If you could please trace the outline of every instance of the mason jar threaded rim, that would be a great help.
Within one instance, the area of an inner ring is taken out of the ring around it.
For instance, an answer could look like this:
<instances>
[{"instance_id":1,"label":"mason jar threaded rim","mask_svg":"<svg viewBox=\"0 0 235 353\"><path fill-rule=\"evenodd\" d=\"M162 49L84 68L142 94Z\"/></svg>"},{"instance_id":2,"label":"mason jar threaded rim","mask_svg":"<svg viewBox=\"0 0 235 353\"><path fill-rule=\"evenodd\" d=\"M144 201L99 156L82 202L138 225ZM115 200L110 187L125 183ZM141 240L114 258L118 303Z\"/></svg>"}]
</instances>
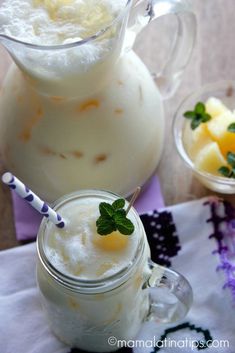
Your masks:
<instances>
[{"instance_id":1,"label":"mason jar threaded rim","mask_svg":"<svg viewBox=\"0 0 235 353\"><path fill-rule=\"evenodd\" d=\"M112 275L96 280L86 280L74 277L63 273L52 264L45 253L44 242L44 238L47 231L47 226L49 222L48 218L44 217L39 228L37 238L37 253L40 261L46 271L56 282L69 289L76 292L94 294L110 291L126 282L135 271L136 266L140 261L144 252L145 246L144 235L145 233L143 225L136 210L132 207L130 210L136 221L137 231L141 233L134 256L126 266ZM91 197L102 197L102 201L111 201L121 196L111 192L102 190L91 189L89 190L84 190L73 192L58 199L52 206L55 211L62 206L71 201L78 198Z\"/></svg>"}]
</instances>

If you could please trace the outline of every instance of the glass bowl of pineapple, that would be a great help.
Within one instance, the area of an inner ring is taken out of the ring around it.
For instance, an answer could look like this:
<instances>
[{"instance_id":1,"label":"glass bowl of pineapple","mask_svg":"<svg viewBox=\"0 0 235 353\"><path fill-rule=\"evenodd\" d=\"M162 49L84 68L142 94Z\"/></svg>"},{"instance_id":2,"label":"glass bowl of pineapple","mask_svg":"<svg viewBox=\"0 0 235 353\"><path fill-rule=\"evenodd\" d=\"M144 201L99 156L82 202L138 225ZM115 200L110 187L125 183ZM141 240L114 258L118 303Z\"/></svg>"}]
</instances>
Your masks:
<instances>
[{"instance_id":1,"label":"glass bowl of pineapple","mask_svg":"<svg viewBox=\"0 0 235 353\"><path fill-rule=\"evenodd\" d=\"M193 93L182 102L175 115L173 123L173 133L176 146L180 156L186 164L193 172L196 178L206 187L214 191L225 194L231 194L235 193L235 82L231 81L223 81L207 85L198 91Z\"/></svg>"}]
</instances>

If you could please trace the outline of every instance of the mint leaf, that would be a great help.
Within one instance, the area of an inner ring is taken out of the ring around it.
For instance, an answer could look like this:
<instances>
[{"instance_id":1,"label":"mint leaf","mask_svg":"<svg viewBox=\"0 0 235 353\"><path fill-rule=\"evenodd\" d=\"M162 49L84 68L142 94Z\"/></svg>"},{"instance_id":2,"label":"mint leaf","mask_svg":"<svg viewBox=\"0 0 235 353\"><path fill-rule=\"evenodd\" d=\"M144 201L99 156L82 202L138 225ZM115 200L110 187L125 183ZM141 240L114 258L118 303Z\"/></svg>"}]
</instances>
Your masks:
<instances>
[{"instance_id":1,"label":"mint leaf","mask_svg":"<svg viewBox=\"0 0 235 353\"><path fill-rule=\"evenodd\" d=\"M228 131L232 133L235 133L235 123L231 123L228 127L227 130Z\"/></svg>"},{"instance_id":2,"label":"mint leaf","mask_svg":"<svg viewBox=\"0 0 235 353\"><path fill-rule=\"evenodd\" d=\"M218 171L219 173L225 177L228 177L229 179L231 172L229 168L227 168L229 167L223 166L219 168Z\"/></svg>"},{"instance_id":3,"label":"mint leaf","mask_svg":"<svg viewBox=\"0 0 235 353\"><path fill-rule=\"evenodd\" d=\"M227 162L229 165L229 167L225 166L220 167L218 170L218 172L224 176L224 177L231 178L235 179L235 153L231 152L228 152L227 155Z\"/></svg>"},{"instance_id":4,"label":"mint leaf","mask_svg":"<svg viewBox=\"0 0 235 353\"><path fill-rule=\"evenodd\" d=\"M132 222L127 218L122 218L117 221L116 222L116 226L120 233L121 233L125 235L131 235L134 231L134 226Z\"/></svg>"},{"instance_id":5,"label":"mint leaf","mask_svg":"<svg viewBox=\"0 0 235 353\"><path fill-rule=\"evenodd\" d=\"M114 218L115 222L119 220L120 219L126 218L126 211L124 209L120 209L116 211L114 215Z\"/></svg>"},{"instance_id":6,"label":"mint leaf","mask_svg":"<svg viewBox=\"0 0 235 353\"><path fill-rule=\"evenodd\" d=\"M107 235L117 230L117 228L114 221L113 220L108 218L103 218L104 217L100 216L96 223L97 229L98 234L103 235Z\"/></svg>"},{"instance_id":7,"label":"mint leaf","mask_svg":"<svg viewBox=\"0 0 235 353\"><path fill-rule=\"evenodd\" d=\"M196 117L196 118L192 120L191 125L192 130L195 130L201 123L201 118Z\"/></svg>"},{"instance_id":8,"label":"mint leaf","mask_svg":"<svg viewBox=\"0 0 235 353\"><path fill-rule=\"evenodd\" d=\"M195 130L201 123L205 123L211 120L211 116L206 112L206 108L204 104L202 102L198 102L195 106L193 111L187 111L182 115L186 118L189 119L191 119L191 123L190 125L192 130Z\"/></svg>"},{"instance_id":9,"label":"mint leaf","mask_svg":"<svg viewBox=\"0 0 235 353\"><path fill-rule=\"evenodd\" d=\"M125 205L125 200L123 199L119 199L115 200L112 204L112 206L114 210L123 209Z\"/></svg>"},{"instance_id":10,"label":"mint leaf","mask_svg":"<svg viewBox=\"0 0 235 353\"><path fill-rule=\"evenodd\" d=\"M197 114L201 114L205 113L206 110L205 106L202 102L198 102L195 107L195 111Z\"/></svg>"},{"instance_id":11,"label":"mint leaf","mask_svg":"<svg viewBox=\"0 0 235 353\"><path fill-rule=\"evenodd\" d=\"M112 205L108 203L103 202L99 204L99 209L101 216L107 217L106 216L110 217L114 214L115 210L114 210Z\"/></svg>"},{"instance_id":12,"label":"mint leaf","mask_svg":"<svg viewBox=\"0 0 235 353\"><path fill-rule=\"evenodd\" d=\"M126 211L123 207L125 206L125 199L118 199L111 204L103 202L99 204L100 216L97 220L96 225L98 234L103 235L107 235L117 230L124 235L128 235L132 234L134 230L134 226L132 222L125 216L127 215Z\"/></svg>"},{"instance_id":13,"label":"mint leaf","mask_svg":"<svg viewBox=\"0 0 235 353\"><path fill-rule=\"evenodd\" d=\"M125 210L121 209L121 210L116 211L114 215L114 218L116 226L119 231L120 232L125 235L129 235L133 233L134 231L134 226L132 222L126 217L126 213Z\"/></svg>"},{"instance_id":14,"label":"mint leaf","mask_svg":"<svg viewBox=\"0 0 235 353\"><path fill-rule=\"evenodd\" d=\"M203 115L203 116L201 120L203 121L201 122L206 122L210 120L211 118L212 117L208 114L206 113L204 114Z\"/></svg>"},{"instance_id":15,"label":"mint leaf","mask_svg":"<svg viewBox=\"0 0 235 353\"><path fill-rule=\"evenodd\" d=\"M193 111L188 111L184 113L184 117L188 119L194 119L196 117L196 113Z\"/></svg>"},{"instance_id":16,"label":"mint leaf","mask_svg":"<svg viewBox=\"0 0 235 353\"><path fill-rule=\"evenodd\" d=\"M227 154L227 160L228 164L232 166L234 169L235 167L235 153L229 152Z\"/></svg>"}]
</instances>

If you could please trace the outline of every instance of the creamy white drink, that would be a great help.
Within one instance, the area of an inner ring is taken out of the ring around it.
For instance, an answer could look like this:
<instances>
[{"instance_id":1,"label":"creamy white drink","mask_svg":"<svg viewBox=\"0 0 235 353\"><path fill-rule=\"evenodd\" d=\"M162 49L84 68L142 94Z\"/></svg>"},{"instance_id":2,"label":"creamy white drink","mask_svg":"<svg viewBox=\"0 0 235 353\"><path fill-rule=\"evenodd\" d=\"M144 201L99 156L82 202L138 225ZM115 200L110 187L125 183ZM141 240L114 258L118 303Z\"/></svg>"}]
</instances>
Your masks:
<instances>
[{"instance_id":1,"label":"creamy white drink","mask_svg":"<svg viewBox=\"0 0 235 353\"><path fill-rule=\"evenodd\" d=\"M103 211L98 209L101 202L112 204L119 197L108 192L95 190L84 190L65 196L56 203L55 210L62 216L66 223L64 230L58 229L45 218L40 227L37 240L38 259L37 264L37 277L43 305L52 330L58 338L72 347L77 347L86 351L97 352L108 352L116 350L121 347L116 344L111 345L108 339L115 336L117 340L134 340L141 327L142 323L150 319L155 320L158 324L162 322L166 323L182 319L186 314L192 302L192 289L184 277L171 269L164 268L150 261L150 251L143 225L138 215L132 206L127 217L134 225L127 236L115 231L108 230L107 235L101 235L104 225L100 225L100 215ZM125 211L118 209L118 220L115 224L120 231L124 232L124 224L120 227L120 212L126 216ZM107 219L105 217L105 228Z\"/></svg>"},{"instance_id":2,"label":"creamy white drink","mask_svg":"<svg viewBox=\"0 0 235 353\"><path fill-rule=\"evenodd\" d=\"M149 309L149 295L148 290L143 290L142 286L150 276L150 271L148 265L149 249L143 227L136 212L132 209L128 215L135 227L134 233L129 236L116 232L103 236L97 234L96 221L99 216L99 203L103 201L111 203L117 198L113 195L102 192L84 192L65 199L57 206L57 210L67 222L64 230L59 229L49 222L41 226L38 237L38 245L40 261L38 261L38 282L47 316L53 332L63 341L69 345L89 351L102 352L115 350L119 347L108 345L108 338L113 335L119 339L133 339L139 330L142 322L146 319Z\"/></svg>"},{"instance_id":3,"label":"creamy white drink","mask_svg":"<svg viewBox=\"0 0 235 353\"><path fill-rule=\"evenodd\" d=\"M24 73L26 80L43 94L48 94L70 98L89 95L104 86L107 81L120 54L122 47L123 32L118 17L124 11L127 0L10 0L4 0L0 5L0 32L18 40L38 46L36 50L28 49L27 54L22 47L16 48L16 54L15 58ZM44 51L45 46L51 46L51 50ZM88 39L99 34L97 39ZM105 33L98 33L103 29ZM56 51L56 46L61 47Z\"/></svg>"},{"instance_id":4,"label":"creamy white drink","mask_svg":"<svg viewBox=\"0 0 235 353\"><path fill-rule=\"evenodd\" d=\"M147 68L133 51L126 52L123 44L130 5L126 6L127 1L118 0L36 1L24 0L20 1L14 0L4 0L0 8L0 31L15 38L37 45L33 47L15 42L10 48L18 66L13 65L7 75L0 94L0 148L3 160L7 168L44 199L50 203L66 194L78 189L96 188L110 190L122 195L130 195L138 185L143 185L153 174L160 159L163 143L164 132L163 109L160 94ZM86 40L87 36L107 26L109 21L109 28L95 39ZM63 18L62 13L68 14Z\"/></svg>"}]
</instances>

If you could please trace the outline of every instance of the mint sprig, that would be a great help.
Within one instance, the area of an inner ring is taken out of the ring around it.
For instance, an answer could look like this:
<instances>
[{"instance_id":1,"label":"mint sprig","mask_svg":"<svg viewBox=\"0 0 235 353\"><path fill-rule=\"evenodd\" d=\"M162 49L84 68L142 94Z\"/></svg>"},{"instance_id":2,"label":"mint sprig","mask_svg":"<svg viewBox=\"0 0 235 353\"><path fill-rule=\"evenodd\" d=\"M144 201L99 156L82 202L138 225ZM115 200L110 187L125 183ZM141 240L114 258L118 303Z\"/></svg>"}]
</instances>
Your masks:
<instances>
[{"instance_id":1,"label":"mint sprig","mask_svg":"<svg viewBox=\"0 0 235 353\"><path fill-rule=\"evenodd\" d=\"M234 178L235 180L235 153L229 152L227 154L227 162L229 165L229 167L225 166L220 167L218 170L219 173L223 176L229 178Z\"/></svg>"},{"instance_id":2,"label":"mint sprig","mask_svg":"<svg viewBox=\"0 0 235 353\"><path fill-rule=\"evenodd\" d=\"M232 133L235 133L235 123L231 123L228 127L227 130L228 131Z\"/></svg>"},{"instance_id":3,"label":"mint sprig","mask_svg":"<svg viewBox=\"0 0 235 353\"><path fill-rule=\"evenodd\" d=\"M124 208L125 204L125 199L117 199L111 204L104 202L100 203L99 207L100 215L96 222L97 230L98 234L102 235L107 235L113 232L118 230L121 234L126 235L131 235L134 231L134 225L131 220L127 218L127 213Z\"/></svg>"},{"instance_id":4,"label":"mint sprig","mask_svg":"<svg viewBox=\"0 0 235 353\"><path fill-rule=\"evenodd\" d=\"M206 112L206 108L203 102L198 102L195 106L193 111L186 111L183 116L186 118L191 120L191 129L194 130L202 123L204 123L210 120L211 120L211 116Z\"/></svg>"}]
</instances>

